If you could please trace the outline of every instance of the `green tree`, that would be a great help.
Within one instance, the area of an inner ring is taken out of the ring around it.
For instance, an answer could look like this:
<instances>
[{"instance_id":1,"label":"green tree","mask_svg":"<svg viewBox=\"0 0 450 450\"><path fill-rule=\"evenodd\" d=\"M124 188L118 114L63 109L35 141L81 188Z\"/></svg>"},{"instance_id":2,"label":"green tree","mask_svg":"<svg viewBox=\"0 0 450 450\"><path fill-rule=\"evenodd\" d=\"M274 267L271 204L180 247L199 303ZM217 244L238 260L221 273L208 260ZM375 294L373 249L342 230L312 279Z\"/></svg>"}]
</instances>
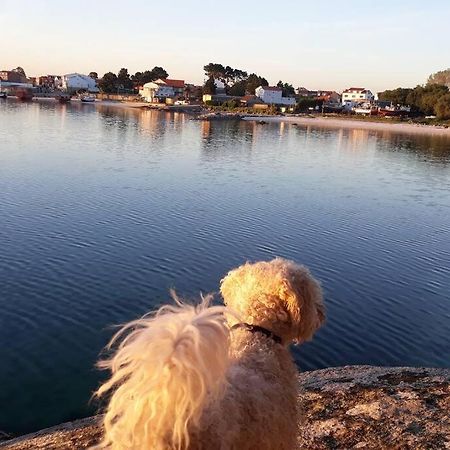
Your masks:
<instances>
[{"instance_id":1,"label":"green tree","mask_svg":"<svg viewBox=\"0 0 450 450\"><path fill-rule=\"evenodd\" d=\"M206 81L203 87L203 94L207 94L214 95L216 92L216 87L214 78L211 75Z\"/></svg>"},{"instance_id":2,"label":"green tree","mask_svg":"<svg viewBox=\"0 0 450 450\"><path fill-rule=\"evenodd\" d=\"M93 71L89 73L89 77L94 79L97 80L98 78L98 73L94 71Z\"/></svg>"},{"instance_id":3,"label":"green tree","mask_svg":"<svg viewBox=\"0 0 450 450\"><path fill-rule=\"evenodd\" d=\"M450 91L446 86L434 84L425 86L421 92L422 94L419 100L418 104L419 110L426 114L436 114L435 108L440 98L445 95Z\"/></svg>"},{"instance_id":4,"label":"green tree","mask_svg":"<svg viewBox=\"0 0 450 450\"><path fill-rule=\"evenodd\" d=\"M231 66L225 66L221 64L217 63L210 63L206 65L205 64L204 69L205 73L208 78L213 78L222 82L224 85L227 92L230 93L230 90L235 84L245 80L248 76L247 72L243 70L239 69L232 68ZM235 90L239 88L236 86Z\"/></svg>"},{"instance_id":5,"label":"green tree","mask_svg":"<svg viewBox=\"0 0 450 450\"><path fill-rule=\"evenodd\" d=\"M228 93L233 96L244 96L246 93L247 80L242 80L235 83L230 87Z\"/></svg>"},{"instance_id":6,"label":"green tree","mask_svg":"<svg viewBox=\"0 0 450 450\"><path fill-rule=\"evenodd\" d=\"M246 86L245 90L247 94L252 95L256 94L255 93L255 89L260 86L268 86L269 84L267 80L263 77L259 76L253 73L248 76L248 77L246 81Z\"/></svg>"},{"instance_id":7,"label":"green tree","mask_svg":"<svg viewBox=\"0 0 450 450\"><path fill-rule=\"evenodd\" d=\"M226 79L226 71L225 67L221 64L215 63L210 63L206 65L205 64L204 69L205 73L208 78L211 78L219 80L225 83Z\"/></svg>"},{"instance_id":8,"label":"green tree","mask_svg":"<svg viewBox=\"0 0 450 450\"><path fill-rule=\"evenodd\" d=\"M149 72L151 72L152 80L149 81L152 81L160 79L165 79L169 77L169 75L167 71L163 68L158 66L156 66Z\"/></svg>"},{"instance_id":9,"label":"green tree","mask_svg":"<svg viewBox=\"0 0 450 450\"><path fill-rule=\"evenodd\" d=\"M143 83L142 82L142 76L143 76L142 72L137 71L133 76L132 74L131 77L130 77L135 86L142 84L145 84Z\"/></svg>"},{"instance_id":10,"label":"green tree","mask_svg":"<svg viewBox=\"0 0 450 450\"><path fill-rule=\"evenodd\" d=\"M238 82L244 81L248 77L248 73L247 72L240 69L233 69L233 78L232 76L233 82L234 84Z\"/></svg>"},{"instance_id":11,"label":"green tree","mask_svg":"<svg viewBox=\"0 0 450 450\"><path fill-rule=\"evenodd\" d=\"M224 82L226 88L228 87L230 83L234 80L235 69L229 66L226 66L224 72L224 78L223 82Z\"/></svg>"},{"instance_id":12,"label":"green tree","mask_svg":"<svg viewBox=\"0 0 450 450\"><path fill-rule=\"evenodd\" d=\"M247 72L239 69L235 69L229 66L226 66L223 75L223 80L222 80L226 86L233 85L237 83L246 79L248 75Z\"/></svg>"},{"instance_id":13,"label":"green tree","mask_svg":"<svg viewBox=\"0 0 450 450\"><path fill-rule=\"evenodd\" d=\"M149 70L145 70L141 75L141 84L144 84L155 80L153 72Z\"/></svg>"},{"instance_id":14,"label":"green tree","mask_svg":"<svg viewBox=\"0 0 450 450\"><path fill-rule=\"evenodd\" d=\"M139 71L130 77L132 81L135 86L144 84L153 81L160 79L166 79L169 75L165 69L156 65L152 70L146 70L142 72Z\"/></svg>"},{"instance_id":15,"label":"green tree","mask_svg":"<svg viewBox=\"0 0 450 450\"><path fill-rule=\"evenodd\" d=\"M311 98L303 97L299 99L295 108L295 112L308 112L310 107L315 109L317 107L321 108L324 102L315 98Z\"/></svg>"},{"instance_id":16,"label":"green tree","mask_svg":"<svg viewBox=\"0 0 450 450\"><path fill-rule=\"evenodd\" d=\"M105 93L116 93L118 88L118 80L117 75L111 72L108 72L98 81L98 85L101 91Z\"/></svg>"},{"instance_id":17,"label":"green tree","mask_svg":"<svg viewBox=\"0 0 450 450\"><path fill-rule=\"evenodd\" d=\"M414 90L410 88L398 88L393 90L388 90L378 93L378 98L384 101L388 101L396 105L405 105L409 104L408 100L408 96Z\"/></svg>"},{"instance_id":18,"label":"green tree","mask_svg":"<svg viewBox=\"0 0 450 450\"><path fill-rule=\"evenodd\" d=\"M11 70L14 72L16 72L20 74L24 77L26 77L26 74L23 68L19 66L14 69Z\"/></svg>"},{"instance_id":19,"label":"green tree","mask_svg":"<svg viewBox=\"0 0 450 450\"><path fill-rule=\"evenodd\" d=\"M435 113L438 119L446 120L450 119L450 93L448 93L441 96L436 103L435 108Z\"/></svg>"},{"instance_id":20,"label":"green tree","mask_svg":"<svg viewBox=\"0 0 450 450\"><path fill-rule=\"evenodd\" d=\"M412 110L418 113L428 115L435 115L441 119L447 118L448 114L450 89L445 85L441 84L428 84L424 86L417 86L413 89L407 88L397 88L397 89L385 91L378 93L380 100L390 101L395 104L399 104L410 105Z\"/></svg>"},{"instance_id":21,"label":"green tree","mask_svg":"<svg viewBox=\"0 0 450 450\"><path fill-rule=\"evenodd\" d=\"M133 85L129 74L127 69L122 67L118 73L117 78L118 88L125 89L127 90L132 89Z\"/></svg>"},{"instance_id":22,"label":"green tree","mask_svg":"<svg viewBox=\"0 0 450 450\"><path fill-rule=\"evenodd\" d=\"M417 86L409 92L406 97L406 104L411 106L412 110L416 112L421 113L421 101L423 94L424 89L423 86Z\"/></svg>"},{"instance_id":23,"label":"green tree","mask_svg":"<svg viewBox=\"0 0 450 450\"><path fill-rule=\"evenodd\" d=\"M280 87L282 90L282 96L285 97L290 97L295 95L295 91L294 87L290 84L286 83L284 83L280 80L277 84L277 87Z\"/></svg>"},{"instance_id":24,"label":"green tree","mask_svg":"<svg viewBox=\"0 0 450 450\"><path fill-rule=\"evenodd\" d=\"M427 81L427 85L437 84L444 85L450 88L450 68L443 70L430 75Z\"/></svg>"}]
</instances>

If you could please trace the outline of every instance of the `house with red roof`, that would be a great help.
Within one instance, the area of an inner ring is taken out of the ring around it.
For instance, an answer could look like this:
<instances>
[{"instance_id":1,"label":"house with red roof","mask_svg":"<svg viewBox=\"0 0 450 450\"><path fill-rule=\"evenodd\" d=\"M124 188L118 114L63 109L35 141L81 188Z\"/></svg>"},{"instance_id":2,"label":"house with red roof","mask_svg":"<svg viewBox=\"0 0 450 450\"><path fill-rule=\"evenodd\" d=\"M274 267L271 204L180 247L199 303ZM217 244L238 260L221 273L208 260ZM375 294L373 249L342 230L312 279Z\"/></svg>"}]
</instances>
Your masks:
<instances>
[{"instance_id":1,"label":"house with red roof","mask_svg":"<svg viewBox=\"0 0 450 450\"><path fill-rule=\"evenodd\" d=\"M184 80L168 79L160 79L144 84L141 90L139 90L139 94L147 101L152 103L157 102L163 102L168 103L180 98L184 98L185 83Z\"/></svg>"}]
</instances>

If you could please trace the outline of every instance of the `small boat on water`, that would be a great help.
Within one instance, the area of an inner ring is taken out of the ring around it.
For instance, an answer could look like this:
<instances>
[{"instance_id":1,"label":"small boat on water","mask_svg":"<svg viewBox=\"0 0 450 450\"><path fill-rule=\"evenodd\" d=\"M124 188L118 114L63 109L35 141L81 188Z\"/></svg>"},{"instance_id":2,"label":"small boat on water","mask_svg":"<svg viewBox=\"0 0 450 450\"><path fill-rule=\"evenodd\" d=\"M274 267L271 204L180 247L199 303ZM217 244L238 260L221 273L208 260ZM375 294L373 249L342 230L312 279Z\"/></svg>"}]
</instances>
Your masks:
<instances>
[{"instance_id":1,"label":"small boat on water","mask_svg":"<svg viewBox=\"0 0 450 450\"><path fill-rule=\"evenodd\" d=\"M80 97L81 102L86 103L90 103L95 102L95 96L89 95L84 95Z\"/></svg>"},{"instance_id":2,"label":"small boat on water","mask_svg":"<svg viewBox=\"0 0 450 450\"><path fill-rule=\"evenodd\" d=\"M20 87L15 89L14 95L21 101L31 101L33 97L33 92L31 88Z\"/></svg>"},{"instance_id":3,"label":"small boat on water","mask_svg":"<svg viewBox=\"0 0 450 450\"><path fill-rule=\"evenodd\" d=\"M381 116L388 117L392 117L408 115L412 109L408 106L396 106L390 105L392 106L388 106L379 109L379 113Z\"/></svg>"},{"instance_id":4,"label":"small boat on water","mask_svg":"<svg viewBox=\"0 0 450 450\"><path fill-rule=\"evenodd\" d=\"M65 93L60 93L55 95L55 99L60 103L66 103L71 101L71 97L69 94Z\"/></svg>"},{"instance_id":5,"label":"small boat on water","mask_svg":"<svg viewBox=\"0 0 450 450\"><path fill-rule=\"evenodd\" d=\"M378 113L378 108L375 106L369 103L362 103L352 108L353 112L356 114L367 116L377 115Z\"/></svg>"}]
</instances>

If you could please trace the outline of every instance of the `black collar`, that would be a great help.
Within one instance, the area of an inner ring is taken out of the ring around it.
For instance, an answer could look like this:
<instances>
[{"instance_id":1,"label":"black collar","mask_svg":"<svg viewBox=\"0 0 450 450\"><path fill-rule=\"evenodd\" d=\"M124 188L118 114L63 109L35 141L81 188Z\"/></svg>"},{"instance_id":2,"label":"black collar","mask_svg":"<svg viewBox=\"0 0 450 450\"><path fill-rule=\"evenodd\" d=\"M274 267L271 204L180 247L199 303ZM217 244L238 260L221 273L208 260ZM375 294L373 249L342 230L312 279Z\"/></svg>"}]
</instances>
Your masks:
<instances>
[{"instance_id":1,"label":"black collar","mask_svg":"<svg viewBox=\"0 0 450 450\"><path fill-rule=\"evenodd\" d=\"M280 337L269 330L263 327L257 325L253 325L246 323L237 323L231 327L231 331L232 330L239 328L243 328L253 333L259 332L272 339L275 343L280 344L282 343L282 341L281 337Z\"/></svg>"}]
</instances>

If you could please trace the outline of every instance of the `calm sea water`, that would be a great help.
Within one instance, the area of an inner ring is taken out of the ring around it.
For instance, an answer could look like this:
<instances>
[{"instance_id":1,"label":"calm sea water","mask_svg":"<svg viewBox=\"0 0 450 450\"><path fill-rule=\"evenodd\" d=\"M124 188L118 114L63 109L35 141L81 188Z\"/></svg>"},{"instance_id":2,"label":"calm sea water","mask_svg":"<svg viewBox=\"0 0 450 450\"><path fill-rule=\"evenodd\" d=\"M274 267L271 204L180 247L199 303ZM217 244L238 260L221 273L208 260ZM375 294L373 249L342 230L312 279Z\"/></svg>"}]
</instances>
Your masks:
<instances>
[{"instance_id":1,"label":"calm sea water","mask_svg":"<svg viewBox=\"0 0 450 450\"><path fill-rule=\"evenodd\" d=\"M329 320L313 342L293 351L300 367L305 370L350 364L450 366L450 140L436 137L335 129L331 130L284 124L257 124L241 122L196 122L183 115L85 105L23 104L8 100L0 103L0 430L22 433L87 415L96 410L88 401L101 376L93 365L112 332L110 325L133 319L167 300L168 288L175 287L184 297L217 290L220 278L230 269L248 260L268 259L279 255L307 264L324 285Z\"/></svg>"}]
</instances>

